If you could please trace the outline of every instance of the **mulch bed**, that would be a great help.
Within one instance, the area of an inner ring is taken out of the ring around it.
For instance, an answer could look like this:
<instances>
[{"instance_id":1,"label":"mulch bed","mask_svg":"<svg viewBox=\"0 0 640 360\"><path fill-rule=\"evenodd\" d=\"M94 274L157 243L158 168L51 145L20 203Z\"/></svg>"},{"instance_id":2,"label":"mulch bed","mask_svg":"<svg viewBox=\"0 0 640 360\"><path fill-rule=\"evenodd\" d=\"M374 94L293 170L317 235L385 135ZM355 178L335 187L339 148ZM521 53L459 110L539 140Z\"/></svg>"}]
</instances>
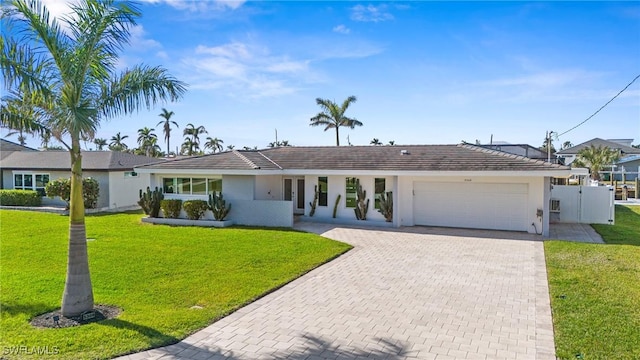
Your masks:
<instances>
[{"instance_id":1,"label":"mulch bed","mask_svg":"<svg viewBox=\"0 0 640 360\"><path fill-rule=\"evenodd\" d=\"M123 311L118 307L103 305L96 305L93 310L93 314L84 313L84 316L82 315L74 317L64 317L62 314L60 309L47 313L39 315L32 319L30 323L32 326L40 328L63 328L83 325L107 319L111 319L116 317Z\"/></svg>"}]
</instances>

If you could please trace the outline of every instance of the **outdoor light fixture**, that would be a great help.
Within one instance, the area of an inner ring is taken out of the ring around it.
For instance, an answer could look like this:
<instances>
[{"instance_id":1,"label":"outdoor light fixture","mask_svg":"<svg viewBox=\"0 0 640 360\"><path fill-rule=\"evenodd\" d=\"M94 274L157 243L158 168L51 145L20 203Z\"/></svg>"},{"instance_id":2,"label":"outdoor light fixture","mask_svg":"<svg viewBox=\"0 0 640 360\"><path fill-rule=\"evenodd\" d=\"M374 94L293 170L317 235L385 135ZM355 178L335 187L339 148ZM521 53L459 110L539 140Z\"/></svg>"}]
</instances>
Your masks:
<instances>
[{"instance_id":1,"label":"outdoor light fixture","mask_svg":"<svg viewBox=\"0 0 640 360\"><path fill-rule=\"evenodd\" d=\"M59 326L59 317L58 315L54 315L53 318L53 322L55 326Z\"/></svg>"}]
</instances>

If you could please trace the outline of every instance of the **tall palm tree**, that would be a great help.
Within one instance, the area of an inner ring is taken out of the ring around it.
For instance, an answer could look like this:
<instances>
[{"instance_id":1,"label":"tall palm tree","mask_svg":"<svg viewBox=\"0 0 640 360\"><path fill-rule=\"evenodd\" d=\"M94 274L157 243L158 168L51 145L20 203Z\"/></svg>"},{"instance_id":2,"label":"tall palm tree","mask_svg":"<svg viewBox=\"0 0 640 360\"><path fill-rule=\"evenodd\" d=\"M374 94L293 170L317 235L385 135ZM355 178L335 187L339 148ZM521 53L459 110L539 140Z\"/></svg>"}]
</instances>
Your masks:
<instances>
[{"instance_id":1,"label":"tall palm tree","mask_svg":"<svg viewBox=\"0 0 640 360\"><path fill-rule=\"evenodd\" d=\"M119 54L130 38L130 31L141 14L136 5L127 1L103 0L84 0L74 3L71 15L58 20L52 19L45 5L38 1L14 0L10 9L5 8L4 20L12 23L3 34L0 44L0 66L6 90L3 100L1 121L3 126L15 126L19 119L31 124L29 128L49 129L56 139L69 150L71 162L71 180L67 274L62 300L62 316L76 316L93 308L94 302L88 261L82 183L82 160L80 142L82 138L91 139L102 120L130 114L144 108L148 109L159 101L180 99L186 86L171 76L162 67L134 66L121 73L117 72ZM28 98L31 112L10 111L25 103Z\"/></svg>"},{"instance_id":2,"label":"tall palm tree","mask_svg":"<svg viewBox=\"0 0 640 360\"><path fill-rule=\"evenodd\" d=\"M204 134L208 134L204 126L199 126L197 127L191 123L187 124L183 131L183 135L185 136L189 136L191 137L191 141L199 146L200 142L199 135Z\"/></svg>"},{"instance_id":3,"label":"tall palm tree","mask_svg":"<svg viewBox=\"0 0 640 360\"><path fill-rule=\"evenodd\" d=\"M325 126L324 131L334 128L336 129L336 145L340 147L339 128L342 126L348 127L352 129L356 126L361 126L364 124L354 118L349 118L344 115L350 104L356 102L357 98L354 96L350 96L344 100L341 106L338 106L335 102L325 99L317 98L316 103L321 107L322 111L310 119L310 126Z\"/></svg>"},{"instance_id":4,"label":"tall palm tree","mask_svg":"<svg viewBox=\"0 0 640 360\"><path fill-rule=\"evenodd\" d=\"M199 145L193 141L190 137L185 137L185 139L181 146L181 154L184 154L190 156L194 155L199 149Z\"/></svg>"},{"instance_id":5,"label":"tall palm tree","mask_svg":"<svg viewBox=\"0 0 640 360\"><path fill-rule=\"evenodd\" d=\"M101 151L103 151L105 146L107 146L107 140L103 138L95 138L93 141L93 142L96 146L96 150Z\"/></svg>"},{"instance_id":6,"label":"tall palm tree","mask_svg":"<svg viewBox=\"0 0 640 360\"><path fill-rule=\"evenodd\" d=\"M601 176L600 172L602 168L608 165L612 165L619 160L620 156L619 151L601 145L599 146L591 145L582 149L578 153L576 159L572 163L572 167L585 167L589 168L592 180L600 180Z\"/></svg>"},{"instance_id":7,"label":"tall palm tree","mask_svg":"<svg viewBox=\"0 0 640 360\"><path fill-rule=\"evenodd\" d=\"M156 129L145 127L138 130L138 136L137 141L141 150L146 156L150 156L151 150L154 146L157 146L157 135L152 132Z\"/></svg>"},{"instance_id":8,"label":"tall palm tree","mask_svg":"<svg viewBox=\"0 0 640 360\"><path fill-rule=\"evenodd\" d=\"M171 124L175 125L176 128L179 128L178 124L174 121L170 120L170 119L175 113L164 108L162 108L162 113L159 114L159 116L164 118L165 120L159 122L157 125L158 126L162 124L163 128L164 138L166 142L167 146L167 156L170 152L170 140Z\"/></svg>"},{"instance_id":9,"label":"tall palm tree","mask_svg":"<svg viewBox=\"0 0 640 360\"><path fill-rule=\"evenodd\" d=\"M378 146L383 144L382 143L378 138L373 138L370 143L370 145Z\"/></svg>"},{"instance_id":10,"label":"tall palm tree","mask_svg":"<svg viewBox=\"0 0 640 360\"><path fill-rule=\"evenodd\" d=\"M222 151L224 149L223 145L224 141L216 137L216 138L207 137L206 140L207 140L204 145L204 148L212 150L213 153Z\"/></svg>"},{"instance_id":11,"label":"tall palm tree","mask_svg":"<svg viewBox=\"0 0 640 360\"><path fill-rule=\"evenodd\" d=\"M126 135L122 136L120 132L117 133L117 134L111 137L109 145L111 150L118 151L122 151L128 149L128 146L122 141L130 136Z\"/></svg>"}]
</instances>

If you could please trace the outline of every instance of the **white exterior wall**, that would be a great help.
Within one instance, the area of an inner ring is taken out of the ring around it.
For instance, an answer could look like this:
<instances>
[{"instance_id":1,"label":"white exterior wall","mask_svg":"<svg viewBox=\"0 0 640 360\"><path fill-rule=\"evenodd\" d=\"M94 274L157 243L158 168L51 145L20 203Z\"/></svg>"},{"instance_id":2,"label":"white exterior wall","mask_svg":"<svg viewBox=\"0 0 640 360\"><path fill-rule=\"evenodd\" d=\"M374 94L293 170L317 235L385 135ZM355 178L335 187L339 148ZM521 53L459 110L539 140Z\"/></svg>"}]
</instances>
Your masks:
<instances>
[{"instance_id":1,"label":"white exterior wall","mask_svg":"<svg viewBox=\"0 0 640 360\"><path fill-rule=\"evenodd\" d=\"M398 186L399 197L393 200L397 199L399 207L399 225L404 226L414 226L413 209L413 183L417 181L422 182L433 182L462 183L470 181L480 183L522 183L528 185L528 203L527 201L528 224L535 223L539 232L548 233L548 229L549 225L548 220L548 204L550 188L549 183L549 178L539 177L479 177L475 176L469 177L408 177L399 177ZM454 208L464 206L464 204L453 201L448 205ZM537 209L543 209L543 218L539 219L536 215ZM528 232L535 233L535 226L530 226Z\"/></svg>"},{"instance_id":2,"label":"white exterior wall","mask_svg":"<svg viewBox=\"0 0 640 360\"><path fill-rule=\"evenodd\" d=\"M125 171L113 171L109 173L108 190L110 195L107 206L110 208L117 208L133 206L137 205L140 190L146 191L146 188L150 186L150 174L143 173L139 173L134 177L125 177Z\"/></svg>"},{"instance_id":3,"label":"white exterior wall","mask_svg":"<svg viewBox=\"0 0 640 360\"><path fill-rule=\"evenodd\" d=\"M254 200L255 179L255 175L222 175L222 192L225 200L229 201L232 200ZM201 175L200 177L205 177Z\"/></svg>"},{"instance_id":4,"label":"white exterior wall","mask_svg":"<svg viewBox=\"0 0 640 360\"><path fill-rule=\"evenodd\" d=\"M367 221L385 221L384 216L378 212L374 205L375 185L374 178L385 178L386 191L393 191L394 187L395 177L391 176L326 176L328 179L328 189L327 206L317 206L314 217L330 219L333 217L333 211L335 202L338 195L342 195L337 208L336 218L343 219L356 220L354 208L347 208L345 199L346 195L346 177L354 177L358 178L363 189L367 194L367 198L370 199L369 208L367 215ZM318 177L325 177L321 174L319 175L311 175L305 176L305 215L309 215L311 208L309 203L313 201L315 188L318 184ZM394 192L393 196L395 201L397 194Z\"/></svg>"},{"instance_id":5,"label":"white exterior wall","mask_svg":"<svg viewBox=\"0 0 640 360\"><path fill-rule=\"evenodd\" d=\"M255 194L254 196L256 200L283 200L283 177L279 175L266 175L264 176L256 176L255 181Z\"/></svg>"}]
</instances>

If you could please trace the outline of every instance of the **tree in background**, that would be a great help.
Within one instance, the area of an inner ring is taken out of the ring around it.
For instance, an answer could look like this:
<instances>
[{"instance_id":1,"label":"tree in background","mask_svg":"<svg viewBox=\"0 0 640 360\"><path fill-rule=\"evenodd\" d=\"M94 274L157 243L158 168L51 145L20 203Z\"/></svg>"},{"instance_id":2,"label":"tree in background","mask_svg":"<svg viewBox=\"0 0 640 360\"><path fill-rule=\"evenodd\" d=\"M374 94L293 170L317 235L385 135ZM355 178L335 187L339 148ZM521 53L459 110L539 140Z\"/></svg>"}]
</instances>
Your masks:
<instances>
[{"instance_id":1,"label":"tree in background","mask_svg":"<svg viewBox=\"0 0 640 360\"><path fill-rule=\"evenodd\" d=\"M138 130L138 136L137 141L142 154L150 157L152 152L157 152L157 135L153 132L156 129L145 127Z\"/></svg>"},{"instance_id":2,"label":"tree in background","mask_svg":"<svg viewBox=\"0 0 640 360\"><path fill-rule=\"evenodd\" d=\"M170 119L175 113L164 108L162 108L162 113L159 114L159 116L164 118L165 120L159 122L157 125L158 126L162 124L163 128L164 138L166 142L167 146L167 155L171 154L170 153L170 140L171 124L175 125L176 128L179 128L178 124L174 121L170 120Z\"/></svg>"},{"instance_id":3,"label":"tree in background","mask_svg":"<svg viewBox=\"0 0 640 360\"><path fill-rule=\"evenodd\" d=\"M117 134L111 137L109 145L109 149L113 151L124 151L128 149L128 146L122 141L127 138L128 138L128 135L124 135L123 137L119 131Z\"/></svg>"},{"instance_id":4,"label":"tree in background","mask_svg":"<svg viewBox=\"0 0 640 360\"><path fill-rule=\"evenodd\" d=\"M580 150L577 155L576 159L571 163L572 167L584 167L589 168L591 178L594 180L600 180L601 176L600 171L606 166L611 165L618 161L620 157L620 152L605 146L597 146L591 145Z\"/></svg>"},{"instance_id":5,"label":"tree in background","mask_svg":"<svg viewBox=\"0 0 640 360\"><path fill-rule=\"evenodd\" d=\"M370 141L370 145L378 146L383 144L382 143L378 138L374 138Z\"/></svg>"},{"instance_id":6,"label":"tree in background","mask_svg":"<svg viewBox=\"0 0 640 360\"><path fill-rule=\"evenodd\" d=\"M93 141L93 142L96 146L96 150L101 151L103 151L105 146L107 146L107 140L103 138L95 138Z\"/></svg>"},{"instance_id":7,"label":"tree in background","mask_svg":"<svg viewBox=\"0 0 640 360\"><path fill-rule=\"evenodd\" d=\"M220 152L224 149L223 145L224 141L216 137L216 138L207 137L204 146L205 149L209 149L213 151L211 153Z\"/></svg>"},{"instance_id":8,"label":"tree in background","mask_svg":"<svg viewBox=\"0 0 640 360\"><path fill-rule=\"evenodd\" d=\"M171 76L162 67L135 66L117 73L120 51L129 41L132 28L141 14L135 4L126 1L102 0L81 0L72 5L73 14L58 20L51 17L46 7L38 1L13 0L10 7L3 7L3 20L6 21L0 46L0 65L6 90L2 99L1 120L3 126L24 131L47 130L70 151L71 165L69 247L66 279L62 300L62 315L71 317L93 309L94 301L88 262L82 179L82 158L80 140L92 138L101 121L133 113L142 108L148 108L160 101L180 99L185 90L185 85Z\"/></svg>"},{"instance_id":9,"label":"tree in background","mask_svg":"<svg viewBox=\"0 0 640 360\"><path fill-rule=\"evenodd\" d=\"M363 123L354 118L345 117L345 113L351 104L357 101L356 96L350 96L343 101L342 105L338 106L335 102L326 99L318 98L316 99L316 103L321 107L322 111L310 119L310 126L324 126L324 132L335 127L336 133L336 146L340 146L339 129L341 127L348 127L352 129L356 126L362 126Z\"/></svg>"}]
</instances>

